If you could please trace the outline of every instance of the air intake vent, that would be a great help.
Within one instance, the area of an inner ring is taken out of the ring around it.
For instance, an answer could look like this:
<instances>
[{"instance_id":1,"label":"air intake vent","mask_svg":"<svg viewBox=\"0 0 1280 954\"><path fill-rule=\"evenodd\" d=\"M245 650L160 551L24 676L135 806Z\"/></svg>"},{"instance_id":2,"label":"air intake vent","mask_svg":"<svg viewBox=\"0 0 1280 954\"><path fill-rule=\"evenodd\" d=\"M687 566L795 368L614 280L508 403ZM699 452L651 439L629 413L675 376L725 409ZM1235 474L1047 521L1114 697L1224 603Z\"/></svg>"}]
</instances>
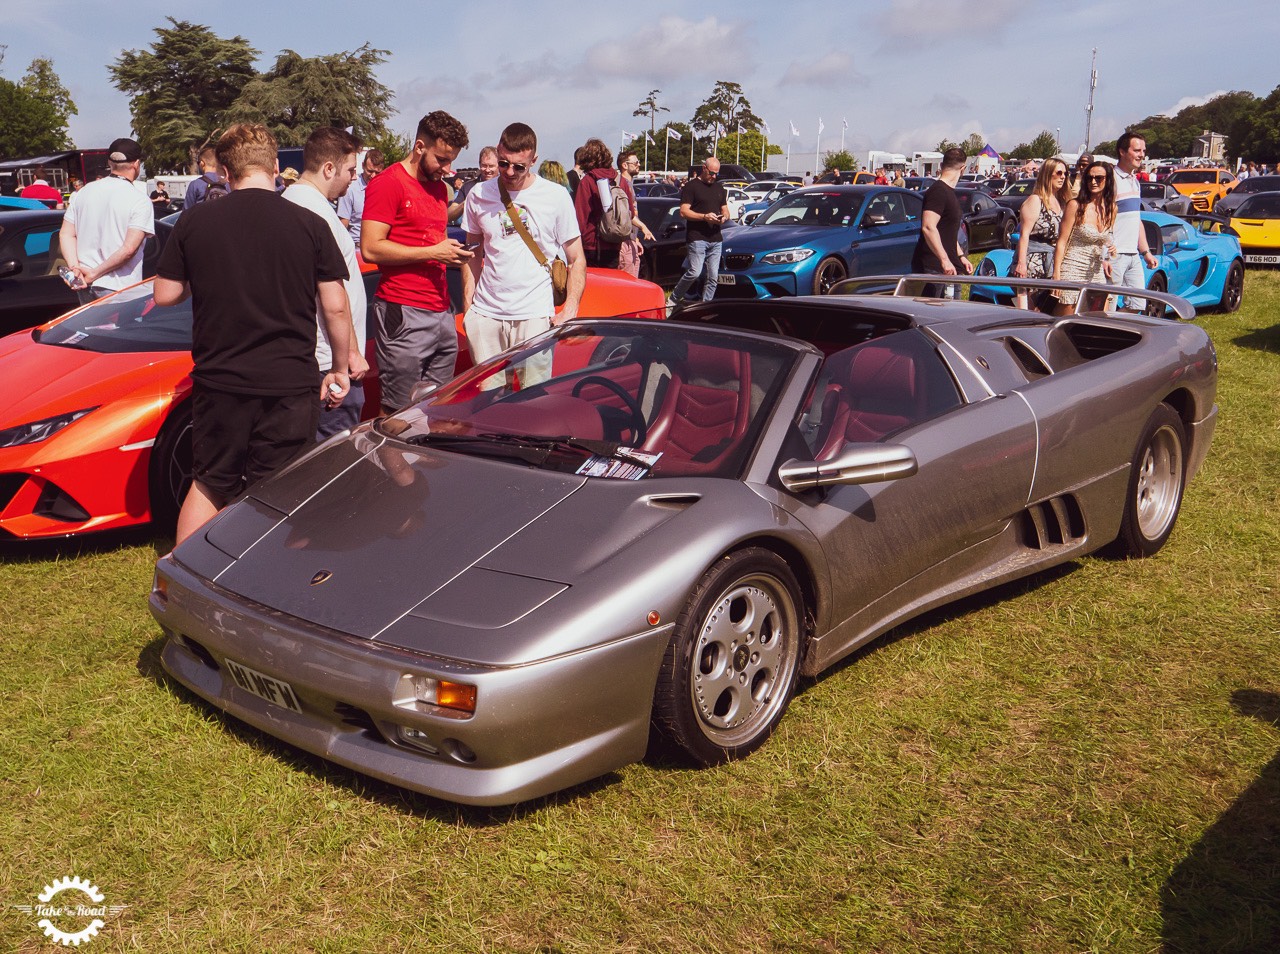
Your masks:
<instances>
[{"instance_id":1,"label":"air intake vent","mask_svg":"<svg viewBox=\"0 0 1280 954\"><path fill-rule=\"evenodd\" d=\"M1044 551L1059 547L1073 547L1083 541L1085 534L1084 518L1078 503L1072 495L1063 495L1029 506L1024 512L1024 544L1031 548Z\"/></svg>"}]
</instances>

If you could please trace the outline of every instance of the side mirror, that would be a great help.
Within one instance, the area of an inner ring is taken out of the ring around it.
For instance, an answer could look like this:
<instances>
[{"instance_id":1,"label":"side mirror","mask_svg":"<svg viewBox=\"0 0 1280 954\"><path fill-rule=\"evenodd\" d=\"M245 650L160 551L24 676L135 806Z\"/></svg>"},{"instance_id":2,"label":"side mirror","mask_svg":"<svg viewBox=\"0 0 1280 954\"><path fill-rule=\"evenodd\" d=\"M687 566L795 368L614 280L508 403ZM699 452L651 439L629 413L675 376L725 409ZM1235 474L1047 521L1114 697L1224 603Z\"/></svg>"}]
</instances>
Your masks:
<instances>
[{"instance_id":1,"label":"side mirror","mask_svg":"<svg viewBox=\"0 0 1280 954\"><path fill-rule=\"evenodd\" d=\"M918 464L913 452L904 445L865 443L848 444L834 459L823 461L788 460L779 467L778 476L784 487L794 492L832 485L876 483L911 476L918 472Z\"/></svg>"},{"instance_id":2,"label":"side mirror","mask_svg":"<svg viewBox=\"0 0 1280 954\"><path fill-rule=\"evenodd\" d=\"M875 227L879 227L887 225L889 222L888 217L883 215L868 215L864 220L864 225Z\"/></svg>"},{"instance_id":3,"label":"side mirror","mask_svg":"<svg viewBox=\"0 0 1280 954\"><path fill-rule=\"evenodd\" d=\"M17 260L7 260L0 263L0 278L8 278L22 273L23 269L22 263Z\"/></svg>"},{"instance_id":4,"label":"side mirror","mask_svg":"<svg viewBox=\"0 0 1280 954\"><path fill-rule=\"evenodd\" d=\"M668 225L663 232L664 236L671 236L681 231L683 227L678 223L673 222Z\"/></svg>"}]
</instances>

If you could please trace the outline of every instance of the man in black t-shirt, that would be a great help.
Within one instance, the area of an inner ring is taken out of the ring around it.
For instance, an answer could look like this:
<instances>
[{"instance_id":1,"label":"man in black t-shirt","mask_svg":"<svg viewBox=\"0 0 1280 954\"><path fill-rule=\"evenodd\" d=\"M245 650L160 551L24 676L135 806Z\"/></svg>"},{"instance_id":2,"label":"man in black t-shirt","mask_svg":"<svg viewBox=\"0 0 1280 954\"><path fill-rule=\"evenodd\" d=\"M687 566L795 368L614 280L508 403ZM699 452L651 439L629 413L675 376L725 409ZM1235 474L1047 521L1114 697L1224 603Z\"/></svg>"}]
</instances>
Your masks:
<instances>
[{"instance_id":1,"label":"man in black t-shirt","mask_svg":"<svg viewBox=\"0 0 1280 954\"><path fill-rule=\"evenodd\" d=\"M965 153L956 146L945 151L938 179L925 193L922 216L922 229L912 258L912 273L955 275L960 273L971 274L974 268L958 244L959 230L962 216L955 188L965 164ZM939 297L946 285L927 285L922 293L926 297Z\"/></svg>"},{"instance_id":2,"label":"man in black t-shirt","mask_svg":"<svg viewBox=\"0 0 1280 954\"><path fill-rule=\"evenodd\" d=\"M701 301L710 301L715 295L722 247L721 224L729 218L726 189L715 181L720 168L720 161L715 157L708 157L703 163L699 173L682 188L680 214L686 220L687 236L686 268L669 299L669 310L680 307L689 288L706 269Z\"/></svg>"},{"instance_id":3,"label":"man in black t-shirt","mask_svg":"<svg viewBox=\"0 0 1280 954\"><path fill-rule=\"evenodd\" d=\"M223 201L200 204L181 216L158 262L154 291L157 305L175 305L191 295L193 310L192 352L193 482L178 518L177 543L182 541L249 485L281 468L314 440L321 402L336 407L351 386L346 370L352 324L343 280L348 277L347 266L327 225L317 215L278 196L274 188L277 142L264 125L240 124L227 129L217 145L217 159L227 172L233 190ZM322 311L336 363L318 384L315 358L317 300Z\"/></svg>"}]
</instances>

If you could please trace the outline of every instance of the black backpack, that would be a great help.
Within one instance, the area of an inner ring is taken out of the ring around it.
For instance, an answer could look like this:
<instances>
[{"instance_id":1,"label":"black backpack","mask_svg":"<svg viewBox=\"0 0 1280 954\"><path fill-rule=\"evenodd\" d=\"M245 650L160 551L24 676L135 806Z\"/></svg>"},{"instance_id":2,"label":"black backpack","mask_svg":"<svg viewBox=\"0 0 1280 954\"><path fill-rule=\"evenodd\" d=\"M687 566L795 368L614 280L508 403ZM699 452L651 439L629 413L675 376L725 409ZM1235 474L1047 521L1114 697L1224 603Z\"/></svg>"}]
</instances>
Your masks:
<instances>
[{"instance_id":1,"label":"black backpack","mask_svg":"<svg viewBox=\"0 0 1280 954\"><path fill-rule=\"evenodd\" d=\"M230 190L229 185L224 179L218 178L210 178L210 173L205 173L201 177L206 183L207 188L197 202L203 202L223 197L229 194Z\"/></svg>"}]
</instances>

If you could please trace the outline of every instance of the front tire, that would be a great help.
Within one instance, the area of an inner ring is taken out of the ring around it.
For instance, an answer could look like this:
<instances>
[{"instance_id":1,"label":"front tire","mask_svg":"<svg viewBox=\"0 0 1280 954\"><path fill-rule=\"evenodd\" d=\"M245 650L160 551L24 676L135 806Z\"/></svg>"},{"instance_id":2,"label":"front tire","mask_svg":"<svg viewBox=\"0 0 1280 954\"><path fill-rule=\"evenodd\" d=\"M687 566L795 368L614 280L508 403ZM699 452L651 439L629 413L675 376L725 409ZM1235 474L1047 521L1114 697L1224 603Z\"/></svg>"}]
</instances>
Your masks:
<instances>
[{"instance_id":1,"label":"front tire","mask_svg":"<svg viewBox=\"0 0 1280 954\"><path fill-rule=\"evenodd\" d=\"M193 465L192 460L192 416L191 403L188 399L173 410L159 432L151 454L149 473L149 490L151 518L153 525L166 531L172 531L176 525L178 514L191 482Z\"/></svg>"},{"instance_id":2,"label":"front tire","mask_svg":"<svg viewBox=\"0 0 1280 954\"><path fill-rule=\"evenodd\" d=\"M1232 263L1224 284L1222 297L1219 306L1220 311L1227 313L1232 313L1238 310L1242 302L1245 273L1242 262L1237 260Z\"/></svg>"},{"instance_id":3,"label":"front tire","mask_svg":"<svg viewBox=\"0 0 1280 954\"><path fill-rule=\"evenodd\" d=\"M1121 555L1131 558L1151 557L1162 548L1174 528L1180 509L1186 474L1186 432L1182 420L1168 404L1161 404L1155 410L1144 428L1133 457L1120 533L1115 545Z\"/></svg>"},{"instance_id":4,"label":"front tire","mask_svg":"<svg viewBox=\"0 0 1280 954\"><path fill-rule=\"evenodd\" d=\"M848 271L843 261L837 258L829 258L820 262L814 276L813 293L817 295L825 295L837 283L847 277Z\"/></svg>"},{"instance_id":5,"label":"front tire","mask_svg":"<svg viewBox=\"0 0 1280 954\"><path fill-rule=\"evenodd\" d=\"M677 622L664 656L655 693L654 727L660 739L697 764L710 766L745 757L765 743L781 719L794 692L802 646L804 616L799 586L788 564L771 550L751 548L729 554L707 570L693 591Z\"/></svg>"}]
</instances>

